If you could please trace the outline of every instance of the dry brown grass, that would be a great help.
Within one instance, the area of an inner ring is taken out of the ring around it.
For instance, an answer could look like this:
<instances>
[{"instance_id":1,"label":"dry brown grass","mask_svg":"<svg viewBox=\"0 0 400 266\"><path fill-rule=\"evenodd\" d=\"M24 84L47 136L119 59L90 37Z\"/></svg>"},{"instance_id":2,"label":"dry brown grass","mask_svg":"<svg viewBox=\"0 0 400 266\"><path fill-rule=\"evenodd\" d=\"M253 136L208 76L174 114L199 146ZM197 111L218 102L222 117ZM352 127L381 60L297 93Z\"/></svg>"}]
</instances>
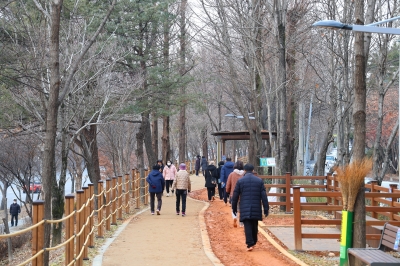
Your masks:
<instances>
[{"instance_id":1,"label":"dry brown grass","mask_svg":"<svg viewBox=\"0 0 400 266\"><path fill-rule=\"evenodd\" d=\"M337 168L336 170L339 181L342 194L343 204L343 210L354 212L354 206L357 196L357 195L364 183L364 179L372 167L372 160L365 158L360 161L355 161L351 163L343 168Z\"/></svg>"}]
</instances>

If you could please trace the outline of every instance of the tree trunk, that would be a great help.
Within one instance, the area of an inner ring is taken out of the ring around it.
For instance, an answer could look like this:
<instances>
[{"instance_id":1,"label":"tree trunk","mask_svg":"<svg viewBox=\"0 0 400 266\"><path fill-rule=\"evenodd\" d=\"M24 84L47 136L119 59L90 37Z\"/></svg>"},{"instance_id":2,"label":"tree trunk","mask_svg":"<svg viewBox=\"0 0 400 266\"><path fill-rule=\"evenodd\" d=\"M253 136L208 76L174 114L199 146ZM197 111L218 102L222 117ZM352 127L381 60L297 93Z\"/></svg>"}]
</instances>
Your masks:
<instances>
[{"instance_id":1,"label":"tree trunk","mask_svg":"<svg viewBox=\"0 0 400 266\"><path fill-rule=\"evenodd\" d=\"M180 73L182 77L186 71L186 62L185 64L186 58L186 16L187 0L182 0L180 7L180 38L179 36L180 42ZM179 163L186 161L186 105L184 102L180 109L179 120ZM181 95L185 95L185 87L186 86L182 85L181 90Z\"/></svg>"},{"instance_id":2,"label":"tree trunk","mask_svg":"<svg viewBox=\"0 0 400 266\"><path fill-rule=\"evenodd\" d=\"M164 116L163 119L163 126L162 145L162 158L165 160L173 160L172 157L170 146L170 139L169 135L170 131L170 117L168 116Z\"/></svg>"},{"instance_id":3,"label":"tree trunk","mask_svg":"<svg viewBox=\"0 0 400 266\"><path fill-rule=\"evenodd\" d=\"M201 142L202 150L202 154L208 161L208 148L207 131L207 126L204 126L201 131Z\"/></svg>"},{"instance_id":4,"label":"tree trunk","mask_svg":"<svg viewBox=\"0 0 400 266\"><path fill-rule=\"evenodd\" d=\"M365 154L366 122L366 94L365 71L365 66L364 37L364 33L360 32L354 32L355 40L354 44L355 54L354 95L353 111L354 131L353 158L354 161L359 161L363 159ZM353 248L365 248L366 244L365 233L366 235L366 216L364 198L365 191L364 190L364 184L358 193L354 209ZM355 0L355 24L360 25L364 25L364 0ZM361 261L354 261L354 256L350 261L350 265L362 266Z\"/></svg>"},{"instance_id":5,"label":"tree trunk","mask_svg":"<svg viewBox=\"0 0 400 266\"><path fill-rule=\"evenodd\" d=\"M144 140L144 130L141 123L139 130L140 131L136 134L137 146L136 152L137 160L137 168L140 172L140 198L142 203L144 203L144 197L141 196L145 194L144 184L145 180L143 179L144 173L144 146L143 148Z\"/></svg>"},{"instance_id":6,"label":"tree trunk","mask_svg":"<svg viewBox=\"0 0 400 266\"><path fill-rule=\"evenodd\" d=\"M59 183L57 185L57 182L53 184L52 210L52 215L53 219L62 219L64 212L64 202L65 190L66 176L68 161L68 154L69 150L67 146L68 144L68 135L65 129L65 109L62 105L61 109L60 122L62 126L61 139L61 161L62 165L61 170ZM53 224L52 233L52 246L55 246L61 243L62 235L62 226L59 224Z\"/></svg>"},{"instance_id":7,"label":"tree trunk","mask_svg":"<svg viewBox=\"0 0 400 266\"><path fill-rule=\"evenodd\" d=\"M149 168L154 164L156 163L157 159L156 155L153 149L152 148L152 139L151 126L149 120L150 117L149 112L145 111L142 115L141 129L143 130L144 136L143 134L144 139L144 143L145 145Z\"/></svg>"},{"instance_id":8,"label":"tree trunk","mask_svg":"<svg viewBox=\"0 0 400 266\"><path fill-rule=\"evenodd\" d=\"M51 16L49 54L50 53L49 61L50 74L50 82L49 91L46 114L45 115L46 120L45 125L44 150L42 165L42 177L44 197L44 219L51 219L52 188L56 182L55 171L55 143L57 128L58 100L60 89L59 54L60 49L59 46L60 41L59 36L61 12L63 0L58 1L51 1L50 16ZM51 224L45 224L44 229L44 247L49 247L50 245ZM49 253L48 251L44 253L44 264L45 266L49 265Z\"/></svg>"},{"instance_id":9,"label":"tree trunk","mask_svg":"<svg viewBox=\"0 0 400 266\"><path fill-rule=\"evenodd\" d=\"M158 149L158 120L156 117L155 113L153 113L152 118L153 118L152 123L152 135L151 133L152 139L152 148L154 152L156 158L158 158L159 154ZM164 157L160 158L165 161L166 160L168 160Z\"/></svg>"}]
</instances>

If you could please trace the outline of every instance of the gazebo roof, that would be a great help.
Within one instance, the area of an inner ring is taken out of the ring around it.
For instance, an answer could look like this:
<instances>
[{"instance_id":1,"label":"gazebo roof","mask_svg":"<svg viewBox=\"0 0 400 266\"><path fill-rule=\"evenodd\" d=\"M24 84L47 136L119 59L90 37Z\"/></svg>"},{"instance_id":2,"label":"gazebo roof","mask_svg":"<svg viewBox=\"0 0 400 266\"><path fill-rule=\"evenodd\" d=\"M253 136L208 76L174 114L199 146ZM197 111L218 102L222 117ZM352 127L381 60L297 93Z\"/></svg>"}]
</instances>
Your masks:
<instances>
[{"instance_id":1,"label":"gazebo roof","mask_svg":"<svg viewBox=\"0 0 400 266\"><path fill-rule=\"evenodd\" d=\"M250 138L250 136L249 131L222 131L218 132L212 132L211 135L218 137L223 141L230 140L249 140ZM263 139L269 139L269 132L266 130L261 130L262 138ZM275 132L271 132L271 134L276 136L278 134Z\"/></svg>"}]
</instances>

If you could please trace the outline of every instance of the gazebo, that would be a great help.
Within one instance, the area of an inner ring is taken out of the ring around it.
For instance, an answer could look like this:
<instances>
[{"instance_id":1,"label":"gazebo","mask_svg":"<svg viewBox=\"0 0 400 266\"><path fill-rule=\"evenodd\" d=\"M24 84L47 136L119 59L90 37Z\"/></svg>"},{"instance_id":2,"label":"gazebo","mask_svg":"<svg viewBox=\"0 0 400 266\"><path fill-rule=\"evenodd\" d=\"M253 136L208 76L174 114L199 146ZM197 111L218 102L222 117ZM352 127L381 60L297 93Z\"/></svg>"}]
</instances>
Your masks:
<instances>
[{"instance_id":1,"label":"gazebo","mask_svg":"<svg viewBox=\"0 0 400 266\"><path fill-rule=\"evenodd\" d=\"M222 155L226 154L225 146L225 142L228 140L249 140L250 136L249 131L221 131L217 132L213 132L210 134L217 137L218 144L217 147L217 161L221 161ZM266 130L261 130L262 139L265 140L269 139L270 134L277 136L277 132L270 132Z\"/></svg>"}]
</instances>

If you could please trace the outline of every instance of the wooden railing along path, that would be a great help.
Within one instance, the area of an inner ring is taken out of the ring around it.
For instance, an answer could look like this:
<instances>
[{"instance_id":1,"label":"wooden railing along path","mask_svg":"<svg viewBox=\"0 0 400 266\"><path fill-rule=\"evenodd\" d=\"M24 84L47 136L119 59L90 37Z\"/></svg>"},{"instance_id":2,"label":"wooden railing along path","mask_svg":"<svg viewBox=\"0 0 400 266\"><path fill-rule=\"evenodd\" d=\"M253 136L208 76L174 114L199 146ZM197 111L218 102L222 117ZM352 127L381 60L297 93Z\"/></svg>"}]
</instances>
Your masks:
<instances>
[{"instance_id":1,"label":"wooden railing along path","mask_svg":"<svg viewBox=\"0 0 400 266\"><path fill-rule=\"evenodd\" d=\"M338 179L334 176L319 176L315 177L311 176L293 176L287 174L284 176L259 176L264 179L270 178L275 179L285 179L286 184L265 184L266 187L286 188L284 193L268 193L268 196L285 197L285 201L281 202L270 202L270 205L285 205L286 213L290 213L293 207L294 225L295 249L302 250L302 238L323 239L340 239L340 234L312 233L302 233L302 226L341 226L341 219L309 219L309 217L302 218L302 211L323 211L336 214L343 209ZM388 188L378 186L376 182L373 182L364 186L370 190L370 192L365 192L366 204L366 212L370 215L366 221L366 227L382 227L387 222L396 226L400 226L400 203L397 201L400 197L400 191L395 184ZM301 184L297 185L292 185L298 180L323 180L324 185ZM366 233L366 240L379 240L381 235L377 233L370 234ZM311 198L319 198L320 202L310 202L304 203L299 200L303 197L307 198L309 202ZM301 188L309 189L311 188L324 190L322 191L308 191L300 192ZM292 187L293 193L290 192Z\"/></svg>"}]
</instances>

